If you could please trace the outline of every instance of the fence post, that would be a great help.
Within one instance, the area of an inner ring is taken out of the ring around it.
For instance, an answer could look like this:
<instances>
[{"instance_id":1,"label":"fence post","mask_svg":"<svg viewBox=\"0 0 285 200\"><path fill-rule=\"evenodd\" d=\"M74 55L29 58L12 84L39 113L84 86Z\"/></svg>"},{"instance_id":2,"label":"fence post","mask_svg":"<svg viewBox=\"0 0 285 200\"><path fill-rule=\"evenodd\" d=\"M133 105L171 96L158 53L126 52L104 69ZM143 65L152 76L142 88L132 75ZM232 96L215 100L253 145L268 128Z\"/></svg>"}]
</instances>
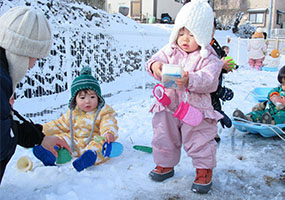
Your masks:
<instances>
[{"instance_id":1,"label":"fence post","mask_svg":"<svg viewBox=\"0 0 285 200\"><path fill-rule=\"evenodd\" d=\"M239 66L240 64L240 50L239 52L240 48L240 40L241 42L240 37L238 37L238 42L237 55L237 59Z\"/></svg>"},{"instance_id":2,"label":"fence post","mask_svg":"<svg viewBox=\"0 0 285 200\"><path fill-rule=\"evenodd\" d=\"M146 62L145 61L146 57L146 53L145 52L146 50L143 45L142 50L142 58L141 67L140 71L141 71L143 75L142 88L145 92L146 86L146 77L145 66ZM140 29L139 32L141 35L144 42L148 42L147 41L145 37L145 31L144 29Z\"/></svg>"},{"instance_id":3,"label":"fence post","mask_svg":"<svg viewBox=\"0 0 285 200\"><path fill-rule=\"evenodd\" d=\"M71 37L67 34L66 33L68 32L65 32L67 30L64 30L65 34L64 35L65 40L66 44L65 45L66 49L66 53L65 56L66 56L64 60L65 60L65 64L62 65L65 66L69 66L66 68L67 72L67 90L68 92L71 88L72 78L72 60L73 56L71 54L71 45L70 41Z\"/></svg>"}]
</instances>

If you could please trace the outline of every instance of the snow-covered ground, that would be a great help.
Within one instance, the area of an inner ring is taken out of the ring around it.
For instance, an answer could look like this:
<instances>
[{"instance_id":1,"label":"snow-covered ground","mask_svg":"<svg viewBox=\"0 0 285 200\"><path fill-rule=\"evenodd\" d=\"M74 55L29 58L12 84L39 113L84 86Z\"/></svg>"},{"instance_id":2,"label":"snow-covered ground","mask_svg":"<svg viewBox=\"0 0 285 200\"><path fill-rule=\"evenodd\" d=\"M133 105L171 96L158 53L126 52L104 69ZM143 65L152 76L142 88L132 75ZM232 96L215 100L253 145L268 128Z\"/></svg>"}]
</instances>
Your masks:
<instances>
[{"instance_id":1,"label":"snow-covered ground","mask_svg":"<svg viewBox=\"0 0 285 200\"><path fill-rule=\"evenodd\" d=\"M179 164L175 168L175 176L161 183L152 182L147 175L155 166L151 154L137 151L133 149L133 145L151 145L152 133L151 119L152 115L149 110L154 100L152 89L156 82L144 70L122 75L113 82L101 85L106 102L116 110L120 129L118 142L124 144L124 152L120 157L114 158L103 164L91 167L79 173L72 167L71 162L60 166L46 167L33 156L31 149L17 147L16 153L8 164L0 189L0 200L13 200L17 199L26 200L40 199L53 200L72 200L107 199L111 200L126 199L144 200L149 199L166 199L170 200L193 199L259 199L264 200L271 199L280 200L285 199L285 183L279 180L279 175L285 168L285 142L277 137L265 138L258 135L248 134L236 131L234 135L232 129L222 129L219 125L219 133L221 140L217 152L217 166L214 170L213 183L212 189L208 194L202 195L191 192L191 186L195 176L195 170L192 165L191 160L183 151ZM226 75L224 84L234 91L234 98L223 105L224 110L229 116L237 107L247 113L256 102L251 95L251 91L256 87L274 87L278 85L277 78L277 72L271 72L251 70L247 65L242 65L239 69ZM48 97L16 101L15 108L23 114L37 112L45 109L54 110L50 113L36 118L31 117L32 121L39 122L48 121L57 118L66 111L69 91ZM26 172L17 171L16 163L21 156L29 156L33 162L33 170ZM158 27L165 38L165 32L171 30L171 26L153 25L142 25L146 30L155 29L158 34ZM234 37L230 32L222 31L217 31L216 35L221 45L226 44L227 35ZM237 59L236 39L232 39L230 55ZM61 102L62 107L54 107L53 101ZM238 51L243 53L247 51L243 45ZM285 59L283 55L280 66L285 65Z\"/></svg>"},{"instance_id":2,"label":"snow-covered ground","mask_svg":"<svg viewBox=\"0 0 285 200\"><path fill-rule=\"evenodd\" d=\"M67 199L75 200L80 199L212 199L285 199L284 183L278 179L281 172L285 167L284 161L285 157L285 143L277 137L271 138L265 138L258 135L246 134L235 131L235 146L233 151L231 129L223 129L220 134L221 140L217 153L217 166L214 171L213 186L209 194L203 195L194 194L190 190L192 182L195 176L195 170L192 166L190 158L183 152L180 163L175 168L176 172L174 177L162 183L155 183L149 179L148 174L154 166L152 155L134 150L132 146L138 144L150 146L152 135L151 121L152 115L148 111L154 100L152 96L152 87L155 82L149 77L145 76L145 82L149 83L145 89L139 87L138 80L143 80L144 72L132 73L129 77L123 77L115 82L102 86L104 92L116 88L122 92L114 92L112 96L106 98L107 103L114 107L117 112L120 130L120 137L118 141L124 145L124 154L101 165L92 167L80 173L76 172L70 163L61 166L51 167L46 167L34 157L30 149L18 148L8 166L0 188L0 199L46 199L50 200ZM250 91L256 87L273 87L277 85L277 72L256 71L241 67L236 71L225 76L225 85L233 89L235 93L233 100L226 102L223 106L226 113L231 114L236 107L244 111L249 111L256 102L250 95ZM26 173L17 170L16 165L18 158L24 155L30 156L34 164L33 170ZM17 102L17 108L30 108L32 106ZM47 106L52 106L51 101L42 102ZM133 89L129 90L124 88L126 84ZM67 100L64 94L58 99ZM50 119L57 118L52 115L45 118ZM62 108L61 112L66 111Z\"/></svg>"}]
</instances>

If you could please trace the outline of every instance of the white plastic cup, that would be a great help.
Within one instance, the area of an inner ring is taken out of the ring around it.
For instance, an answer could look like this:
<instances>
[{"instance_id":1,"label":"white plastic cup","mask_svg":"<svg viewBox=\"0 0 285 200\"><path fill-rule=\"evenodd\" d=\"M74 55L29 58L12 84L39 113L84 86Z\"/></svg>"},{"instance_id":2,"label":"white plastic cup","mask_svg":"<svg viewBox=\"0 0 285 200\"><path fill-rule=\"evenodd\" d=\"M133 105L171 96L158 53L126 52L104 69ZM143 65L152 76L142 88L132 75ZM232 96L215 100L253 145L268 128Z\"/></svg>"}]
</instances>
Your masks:
<instances>
[{"instance_id":1,"label":"white plastic cup","mask_svg":"<svg viewBox=\"0 0 285 200\"><path fill-rule=\"evenodd\" d=\"M19 171L23 171L25 172L30 171L33 167L33 163L29 157L27 156L23 156L19 158L17 162L17 167Z\"/></svg>"}]
</instances>

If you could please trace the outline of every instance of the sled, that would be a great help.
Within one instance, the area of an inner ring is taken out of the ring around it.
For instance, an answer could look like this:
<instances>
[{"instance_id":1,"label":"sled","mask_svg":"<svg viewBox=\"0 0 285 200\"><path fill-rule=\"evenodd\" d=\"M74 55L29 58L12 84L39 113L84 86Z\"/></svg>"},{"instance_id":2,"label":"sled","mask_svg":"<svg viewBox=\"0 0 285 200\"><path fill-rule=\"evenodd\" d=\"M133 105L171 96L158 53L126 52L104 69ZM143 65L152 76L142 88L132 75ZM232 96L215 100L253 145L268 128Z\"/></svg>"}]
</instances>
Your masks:
<instances>
[{"instance_id":1,"label":"sled","mask_svg":"<svg viewBox=\"0 0 285 200\"><path fill-rule=\"evenodd\" d=\"M241 118L235 117L233 118L232 119L232 123L236 129L237 129L242 132L248 132L254 134L259 134L264 137L269 137L278 136L285 141L285 139L283 138L285 135L285 124L276 124L278 125L265 124L254 122L249 121Z\"/></svg>"},{"instance_id":2,"label":"sled","mask_svg":"<svg viewBox=\"0 0 285 200\"><path fill-rule=\"evenodd\" d=\"M256 100L259 102L263 102L267 100L268 93L270 92L272 88L262 87L258 87L254 89L251 93L251 94L254 98Z\"/></svg>"},{"instance_id":3,"label":"sled","mask_svg":"<svg viewBox=\"0 0 285 200\"><path fill-rule=\"evenodd\" d=\"M274 72L278 71L278 67L262 67L261 70L264 71Z\"/></svg>"}]
</instances>

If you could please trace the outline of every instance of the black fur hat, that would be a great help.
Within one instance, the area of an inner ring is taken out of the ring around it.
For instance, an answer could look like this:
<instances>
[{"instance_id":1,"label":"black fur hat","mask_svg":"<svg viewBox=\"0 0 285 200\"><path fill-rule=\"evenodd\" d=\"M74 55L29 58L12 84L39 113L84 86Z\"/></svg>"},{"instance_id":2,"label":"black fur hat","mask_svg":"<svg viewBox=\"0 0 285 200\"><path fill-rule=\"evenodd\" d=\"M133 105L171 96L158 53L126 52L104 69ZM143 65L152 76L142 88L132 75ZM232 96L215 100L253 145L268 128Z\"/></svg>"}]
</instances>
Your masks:
<instances>
[{"instance_id":1,"label":"black fur hat","mask_svg":"<svg viewBox=\"0 0 285 200\"><path fill-rule=\"evenodd\" d=\"M279 78L277 78L280 84L282 84L282 78L285 78L285 66L284 66L279 70L278 77Z\"/></svg>"}]
</instances>

